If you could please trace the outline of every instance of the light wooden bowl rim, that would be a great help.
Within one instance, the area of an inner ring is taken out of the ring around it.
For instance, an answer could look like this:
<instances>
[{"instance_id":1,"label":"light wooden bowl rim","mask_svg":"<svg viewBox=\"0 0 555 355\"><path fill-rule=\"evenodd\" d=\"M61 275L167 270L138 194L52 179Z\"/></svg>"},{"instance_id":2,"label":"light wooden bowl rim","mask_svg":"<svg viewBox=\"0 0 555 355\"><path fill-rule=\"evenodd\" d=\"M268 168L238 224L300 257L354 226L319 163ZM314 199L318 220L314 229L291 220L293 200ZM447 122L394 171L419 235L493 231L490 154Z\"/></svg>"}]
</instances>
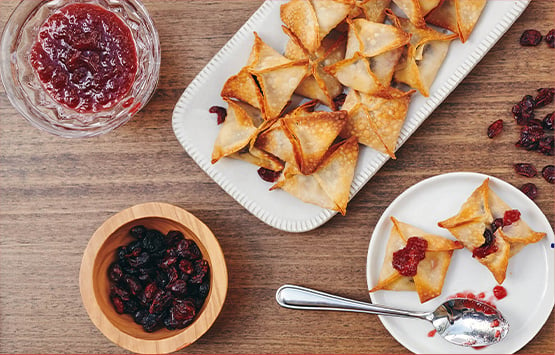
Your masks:
<instances>
[{"instance_id":1,"label":"light wooden bowl rim","mask_svg":"<svg viewBox=\"0 0 555 355\"><path fill-rule=\"evenodd\" d=\"M222 309L226 296L228 285L228 275L223 252L215 236L205 224L189 212L181 208L170 204L158 202L148 202L150 203L139 204L121 211L109 218L98 228L89 241L82 259L79 281L82 301L89 316L94 324L105 336L118 345L130 351L138 353L169 353L186 347L202 336L212 325ZM142 339L131 335L117 328L105 315L98 303L94 289L93 271L97 254L105 242L119 227L135 220L149 217L162 218L181 224L190 230L200 241L208 252L211 265L210 293L205 301L204 311L198 315L194 322L186 328L179 331L174 335L163 339Z\"/></svg>"}]
</instances>

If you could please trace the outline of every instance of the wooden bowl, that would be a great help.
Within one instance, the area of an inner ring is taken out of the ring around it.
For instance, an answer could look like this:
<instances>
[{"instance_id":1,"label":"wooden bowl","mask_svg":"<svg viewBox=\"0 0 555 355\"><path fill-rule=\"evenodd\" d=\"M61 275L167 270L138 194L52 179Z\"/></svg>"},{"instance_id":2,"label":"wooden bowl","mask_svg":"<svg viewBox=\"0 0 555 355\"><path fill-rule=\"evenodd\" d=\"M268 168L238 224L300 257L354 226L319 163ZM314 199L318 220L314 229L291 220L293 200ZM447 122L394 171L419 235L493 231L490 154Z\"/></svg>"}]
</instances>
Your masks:
<instances>
[{"instance_id":1,"label":"wooden bowl","mask_svg":"<svg viewBox=\"0 0 555 355\"><path fill-rule=\"evenodd\" d=\"M80 290L84 305L92 321L103 334L116 344L128 350L138 353L169 353L187 346L202 336L212 325L223 307L228 285L227 269L221 248L216 238L207 226L187 211L172 205L163 203L144 203L121 211L104 222L95 232L89 242L83 256L80 272ZM203 306L193 322L187 328L174 330L162 329L149 333L144 330L141 325L135 323L130 315L117 313L110 300L110 282L107 271L109 266L116 258L116 250L119 246L126 245L134 238L129 235L129 229L140 224L150 229L156 229L165 234L171 230L181 231L187 239L194 240L201 251L204 259L208 261L210 268L210 289Z\"/></svg>"}]
</instances>

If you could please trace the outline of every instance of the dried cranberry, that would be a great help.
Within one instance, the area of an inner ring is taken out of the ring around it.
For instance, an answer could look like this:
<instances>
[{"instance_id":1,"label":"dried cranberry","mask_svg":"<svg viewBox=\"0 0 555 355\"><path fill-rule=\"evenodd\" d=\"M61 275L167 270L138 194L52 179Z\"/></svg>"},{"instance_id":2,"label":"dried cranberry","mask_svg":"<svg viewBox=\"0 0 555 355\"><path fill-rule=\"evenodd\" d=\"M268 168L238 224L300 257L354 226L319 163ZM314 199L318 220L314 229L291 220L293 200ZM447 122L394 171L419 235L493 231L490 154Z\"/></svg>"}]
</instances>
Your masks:
<instances>
[{"instance_id":1,"label":"dried cranberry","mask_svg":"<svg viewBox=\"0 0 555 355\"><path fill-rule=\"evenodd\" d=\"M194 269L192 277L190 278L190 282L196 284L201 284L204 279L207 275L209 271L209 266L207 261L205 260L196 260L193 264L193 269Z\"/></svg>"},{"instance_id":2,"label":"dried cranberry","mask_svg":"<svg viewBox=\"0 0 555 355\"><path fill-rule=\"evenodd\" d=\"M555 111L551 113L546 115L543 120L542 123L543 128L547 130L552 130L554 129Z\"/></svg>"},{"instance_id":3,"label":"dried cranberry","mask_svg":"<svg viewBox=\"0 0 555 355\"><path fill-rule=\"evenodd\" d=\"M530 95L525 95L521 100L521 101L514 105L512 109L512 112L516 121L518 125L523 125L527 124L529 120L534 118L534 113L533 111L535 106L535 102L534 98Z\"/></svg>"},{"instance_id":4,"label":"dried cranberry","mask_svg":"<svg viewBox=\"0 0 555 355\"><path fill-rule=\"evenodd\" d=\"M163 311L171 304L172 298L170 294L162 291L160 291L155 296L149 309L149 313L158 313Z\"/></svg>"},{"instance_id":5,"label":"dried cranberry","mask_svg":"<svg viewBox=\"0 0 555 355\"><path fill-rule=\"evenodd\" d=\"M541 89L537 89L538 93L535 99L534 100L536 109L537 108L542 107L552 102L554 98L555 94L555 88L539 88Z\"/></svg>"},{"instance_id":6,"label":"dried cranberry","mask_svg":"<svg viewBox=\"0 0 555 355\"><path fill-rule=\"evenodd\" d=\"M281 173L280 171L276 171L270 170L262 167L258 169L258 174L264 181L271 182L276 182L279 177Z\"/></svg>"},{"instance_id":7,"label":"dried cranberry","mask_svg":"<svg viewBox=\"0 0 555 355\"><path fill-rule=\"evenodd\" d=\"M174 318L181 323L185 325L194 318L196 312L193 301L187 300L185 301L180 301L175 303L170 310Z\"/></svg>"},{"instance_id":8,"label":"dried cranberry","mask_svg":"<svg viewBox=\"0 0 555 355\"><path fill-rule=\"evenodd\" d=\"M186 259L183 259L179 261L179 265L178 266L182 273L189 275L193 273L193 267L192 262Z\"/></svg>"},{"instance_id":9,"label":"dried cranberry","mask_svg":"<svg viewBox=\"0 0 555 355\"><path fill-rule=\"evenodd\" d=\"M425 239L418 237L410 237L407 241L407 243L405 247L393 253L392 265L402 276L415 276L417 272L417 268L420 261L424 259L428 243Z\"/></svg>"},{"instance_id":10,"label":"dried cranberry","mask_svg":"<svg viewBox=\"0 0 555 355\"><path fill-rule=\"evenodd\" d=\"M555 48L555 29L551 29L545 36L545 41L546 41L548 46L552 48Z\"/></svg>"},{"instance_id":11,"label":"dried cranberry","mask_svg":"<svg viewBox=\"0 0 555 355\"><path fill-rule=\"evenodd\" d=\"M555 144L554 137L552 136L545 136L539 141L538 146L537 150L541 153L542 153L547 156L553 156L555 152Z\"/></svg>"},{"instance_id":12,"label":"dried cranberry","mask_svg":"<svg viewBox=\"0 0 555 355\"><path fill-rule=\"evenodd\" d=\"M527 177L533 177L537 175L537 170L532 164L526 163L516 163L518 164L514 164L514 169L517 174Z\"/></svg>"},{"instance_id":13,"label":"dried cranberry","mask_svg":"<svg viewBox=\"0 0 555 355\"><path fill-rule=\"evenodd\" d=\"M540 43L542 39L542 35L539 31L532 29L528 29L530 30L525 30L522 34L520 38L520 44L523 46L536 46Z\"/></svg>"},{"instance_id":14,"label":"dried cranberry","mask_svg":"<svg viewBox=\"0 0 555 355\"><path fill-rule=\"evenodd\" d=\"M142 290L142 287L139 281L139 280L134 277L129 275L125 275L123 278L124 283L125 283L132 294L135 295L139 294Z\"/></svg>"},{"instance_id":15,"label":"dried cranberry","mask_svg":"<svg viewBox=\"0 0 555 355\"><path fill-rule=\"evenodd\" d=\"M168 246L173 246L175 245L184 238L184 236L182 232L174 230L170 231L169 231L166 236L166 242Z\"/></svg>"},{"instance_id":16,"label":"dried cranberry","mask_svg":"<svg viewBox=\"0 0 555 355\"><path fill-rule=\"evenodd\" d=\"M154 282L150 282L144 289L144 295L147 301L148 300L152 300L157 293L159 292L159 288L158 288L156 283Z\"/></svg>"},{"instance_id":17,"label":"dried cranberry","mask_svg":"<svg viewBox=\"0 0 555 355\"><path fill-rule=\"evenodd\" d=\"M522 147L528 150L537 150L540 141L544 136L545 134L542 127L538 127L536 124L531 126L525 126L521 128L519 141L516 144L517 147Z\"/></svg>"},{"instance_id":18,"label":"dried cranberry","mask_svg":"<svg viewBox=\"0 0 555 355\"><path fill-rule=\"evenodd\" d=\"M187 290L187 282L181 279L178 279L168 286L171 292L178 295L182 295L186 294Z\"/></svg>"},{"instance_id":19,"label":"dried cranberry","mask_svg":"<svg viewBox=\"0 0 555 355\"><path fill-rule=\"evenodd\" d=\"M483 233L484 241L482 245L478 247L473 250L473 257L478 258L483 258L491 254L495 253L498 249L497 245L495 242L496 237L490 230L486 228Z\"/></svg>"},{"instance_id":20,"label":"dried cranberry","mask_svg":"<svg viewBox=\"0 0 555 355\"><path fill-rule=\"evenodd\" d=\"M213 106L209 108L209 112L217 114L217 124L219 125L223 123L224 122L227 115L227 111L224 107L218 106Z\"/></svg>"},{"instance_id":21,"label":"dried cranberry","mask_svg":"<svg viewBox=\"0 0 555 355\"><path fill-rule=\"evenodd\" d=\"M130 235L137 239L142 239L144 236L147 230L143 225L139 225L130 229Z\"/></svg>"},{"instance_id":22,"label":"dried cranberry","mask_svg":"<svg viewBox=\"0 0 555 355\"><path fill-rule=\"evenodd\" d=\"M537 197L538 189L537 191L537 186L533 183L527 183L523 185L522 185L520 189L522 192L532 200L533 200Z\"/></svg>"},{"instance_id":23,"label":"dried cranberry","mask_svg":"<svg viewBox=\"0 0 555 355\"><path fill-rule=\"evenodd\" d=\"M489 138L493 138L500 134L502 132L503 128L503 120L501 119L499 119L490 124L487 131L487 134Z\"/></svg>"},{"instance_id":24,"label":"dried cranberry","mask_svg":"<svg viewBox=\"0 0 555 355\"><path fill-rule=\"evenodd\" d=\"M517 222L520 218L520 214L519 210L513 209L515 210L508 210L504 212L503 221L503 226L507 226L513 224L511 223Z\"/></svg>"},{"instance_id":25,"label":"dried cranberry","mask_svg":"<svg viewBox=\"0 0 555 355\"><path fill-rule=\"evenodd\" d=\"M112 263L109 268L108 271L109 275L109 279L114 282L119 282L123 275L123 271L118 263Z\"/></svg>"},{"instance_id":26,"label":"dried cranberry","mask_svg":"<svg viewBox=\"0 0 555 355\"><path fill-rule=\"evenodd\" d=\"M195 260L200 258L203 256L202 255L195 242L191 240L187 239L182 239L177 245L177 253L180 257L191 260Z\"/></svg>"},{"instance_id":27,"label":"dried cranberry","mask_svg":"<svg viewBox=\"0 0 555 355\"><path fill-rule=\"evenodd\" d=\"M110 290L110 294L113 295L117 295L121 300L125 300L126 301L130 299L130 295L129 292L120 287L116 285L111 285Z\"/></svg>"},{"instance_id":28,"label":"dried cranberry","mask_svg":"<svg viewBox=\"0 0 555 355\"><path fill-rule=\"evenodd\" d=\"M555 166L553 165L546 165L542 170L542 175L545 180L550 183L555 183Z\"/></svg>"},{"instance_id":29,"label":"dried cranberry","mask_svg":"<svg viewBox=\"0 0 555 355\"><path fill-rule=\"evenodd\" d=\"M117 313L123 314L124 312L124 304L122 300L119 296L115 295L112 295L110 299Z\"/></svg>"},{"instance_id":30,"label":"dried cranberry","mask_svg":"<svg viewBox=\"0 0 555 355\"><path fill-rule=\"evenodd\" d=\"M160 267L164 269L168 269L169 267L177 262L177 257L173 256L167 256L163 258L159 265L160 265Z\"/></svg>"}]
</instances>

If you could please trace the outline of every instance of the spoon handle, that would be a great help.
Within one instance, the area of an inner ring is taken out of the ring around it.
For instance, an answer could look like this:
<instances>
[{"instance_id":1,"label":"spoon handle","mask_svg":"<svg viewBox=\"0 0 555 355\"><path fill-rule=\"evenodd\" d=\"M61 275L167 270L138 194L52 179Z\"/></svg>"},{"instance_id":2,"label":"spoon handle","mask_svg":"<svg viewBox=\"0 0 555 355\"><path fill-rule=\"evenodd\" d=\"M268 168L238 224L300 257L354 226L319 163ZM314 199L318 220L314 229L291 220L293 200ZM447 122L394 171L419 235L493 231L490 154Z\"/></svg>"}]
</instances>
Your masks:
<instances>
[{"instance_id":1,"label":"spoon handle","mask_svg":"<svg viewBox=\"0 0 555 355\"><path fill-rule=\"evenodd\" d=\"M429 312L415 312L388 307L349 299L307 288L293 285L283 285L276 291L276 300L279 305L286 308L306 310L321 310L344 311L357 312L381 315L417 318L428 320Z\"/></svg>"}]
</instances>

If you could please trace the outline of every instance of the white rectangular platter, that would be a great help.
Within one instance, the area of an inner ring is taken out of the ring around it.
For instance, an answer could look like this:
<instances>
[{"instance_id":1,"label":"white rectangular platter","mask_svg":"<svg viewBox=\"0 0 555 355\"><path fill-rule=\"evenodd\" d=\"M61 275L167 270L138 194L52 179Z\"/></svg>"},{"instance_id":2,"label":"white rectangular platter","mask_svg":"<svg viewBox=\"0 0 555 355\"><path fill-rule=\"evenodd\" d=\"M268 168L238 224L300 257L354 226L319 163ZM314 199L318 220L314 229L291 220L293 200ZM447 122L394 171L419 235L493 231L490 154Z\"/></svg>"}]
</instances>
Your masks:
<instances>
[{"instance_id":1,"label":"white rectangular platter","mask_svg":"<svg viewBox=\"0 0 555 355\"><path fill-rule=\"evenodd\" d=\"M303 202L281 190L268 191L272 184L264 181L257 174L258 167L242 161L225 158L213 165L211 161L212 148L219 130L214 114L209 113L209 108L214 105L227 106L219 95L224 83L230 76L235 75L246 63L254 40L253 31L257 32L264 41L282 54L288 38L281 30L280 7L286 0L267 0L262 5L195 78L186 89L174 108L172 123L175 135L188 154L209 176L240 204L255 216L272 227L289 232L305 232L319 227L334 216L336 212ZM452 42L446 58L431 88L428 99L419 94L413 95L405 122L397 144L397 150L464 78L510 27L526 8L530 0L489 0L486 5L481 16L468 41L463 44L457 40ZM351 187L351 198L364 186L390 157L367 147L361 147L354 178Z\"/></svg>"}]
</instances>

